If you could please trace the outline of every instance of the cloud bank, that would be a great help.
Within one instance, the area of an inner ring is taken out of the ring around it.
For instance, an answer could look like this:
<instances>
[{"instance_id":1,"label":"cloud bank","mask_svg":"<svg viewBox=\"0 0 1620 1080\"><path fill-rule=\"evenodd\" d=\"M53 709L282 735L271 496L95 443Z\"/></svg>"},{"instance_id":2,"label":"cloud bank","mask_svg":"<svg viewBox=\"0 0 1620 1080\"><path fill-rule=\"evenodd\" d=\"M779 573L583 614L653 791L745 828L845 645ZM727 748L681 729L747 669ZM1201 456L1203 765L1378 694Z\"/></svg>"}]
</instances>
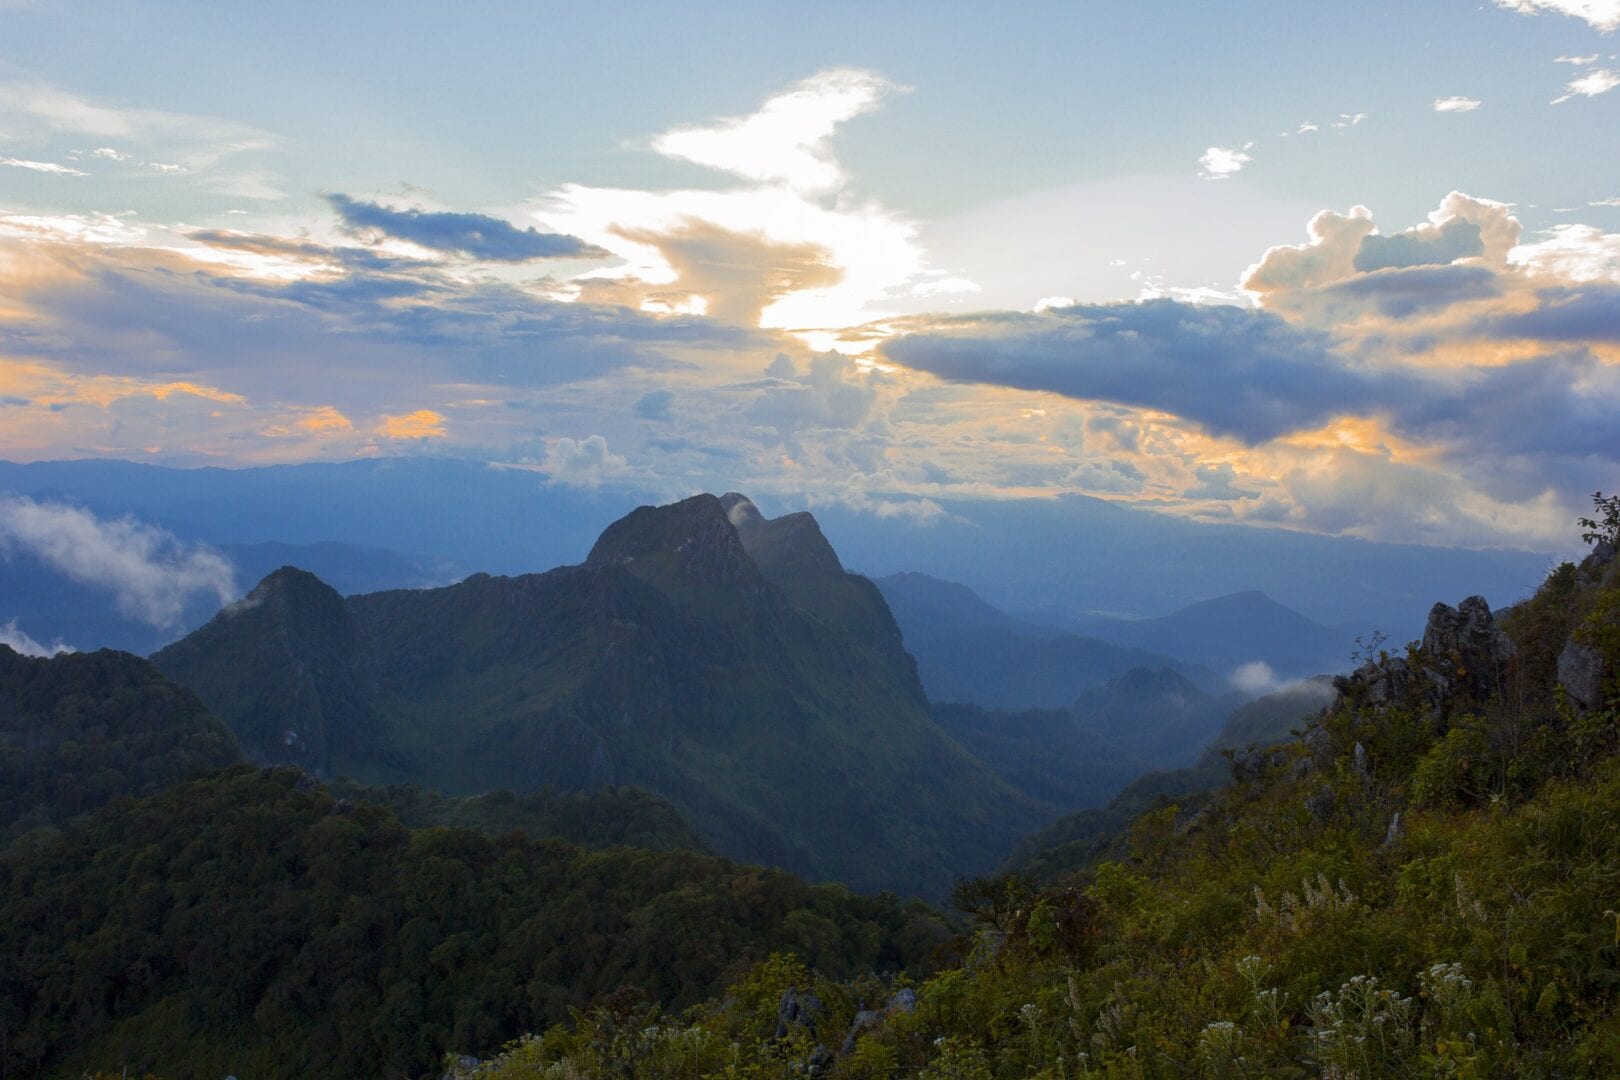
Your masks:
<instances>
[{"instance_id":1,"label":"cloud bank","mask_svg":"<svg viewBox=\"0 0 1620 1080\"><path fill-rule=\"evenodd\" d=\"M193 596L207 596L224 605L236 597L233 566L221 554L201 545L185 545L167 531L128 517L105 521L81 507L61 503L39 502L24 496L0 496L0 553L8 557L18 552L30 555L81 584L112 594L120 613L160 630L178 627L185 607Z\"/></svg>"}]
</instances>

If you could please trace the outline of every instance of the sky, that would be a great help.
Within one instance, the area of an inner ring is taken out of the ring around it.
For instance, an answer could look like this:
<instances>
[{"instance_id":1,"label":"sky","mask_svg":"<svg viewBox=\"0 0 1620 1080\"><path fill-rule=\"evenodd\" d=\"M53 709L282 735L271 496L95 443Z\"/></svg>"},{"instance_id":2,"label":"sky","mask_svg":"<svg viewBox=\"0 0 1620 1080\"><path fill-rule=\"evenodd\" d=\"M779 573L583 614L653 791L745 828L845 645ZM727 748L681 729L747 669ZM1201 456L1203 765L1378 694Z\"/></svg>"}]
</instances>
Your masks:
<instances>
[{"instance_id":1,"label":"sky","mask_svg":"<svg viewBox=\"0 0 1620 1080\"><path fill-rule=\"evenodd\" d=\"M735 489L934 520L951 500L1091 495L1194 518L1424 544L1564 548L1593 491L1620 485L1620 0L985 4L257 5L0 0L0 457L18 461L104 456L192 467L436 453L531 468L538 483L684 494Z\"/></svg>"}]
</instances>

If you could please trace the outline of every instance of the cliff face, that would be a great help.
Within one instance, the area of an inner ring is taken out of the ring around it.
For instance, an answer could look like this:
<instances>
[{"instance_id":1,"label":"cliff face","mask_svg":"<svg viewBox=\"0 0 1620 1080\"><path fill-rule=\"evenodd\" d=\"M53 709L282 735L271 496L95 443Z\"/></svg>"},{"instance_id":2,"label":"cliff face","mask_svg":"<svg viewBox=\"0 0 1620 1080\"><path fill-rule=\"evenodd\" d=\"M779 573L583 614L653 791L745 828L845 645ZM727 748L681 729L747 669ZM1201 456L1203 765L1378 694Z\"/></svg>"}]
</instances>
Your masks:
<instances>
[{"instance_id":1,"label":"cliff face","mask_svg":"<svg viewBox=\"0 0 1620 1080\"><path fill-rule=\"evenodd\" d=\"M310 576L281 570L243 604L154 658L238 731L252 756L375 781L412 781L447 792L554 787L579 791L632 783L668 797L715 851L853 885L941 895L958 873L986 869L1041 813L931 722L916 671L880 593L866 579L846 573L808 513L768 521L742 496L702 496L663 507L642 507L606 529L583 565L509 579L477 575L449 588L369 594L340 601Z\"/></svg>"}]
</instances>

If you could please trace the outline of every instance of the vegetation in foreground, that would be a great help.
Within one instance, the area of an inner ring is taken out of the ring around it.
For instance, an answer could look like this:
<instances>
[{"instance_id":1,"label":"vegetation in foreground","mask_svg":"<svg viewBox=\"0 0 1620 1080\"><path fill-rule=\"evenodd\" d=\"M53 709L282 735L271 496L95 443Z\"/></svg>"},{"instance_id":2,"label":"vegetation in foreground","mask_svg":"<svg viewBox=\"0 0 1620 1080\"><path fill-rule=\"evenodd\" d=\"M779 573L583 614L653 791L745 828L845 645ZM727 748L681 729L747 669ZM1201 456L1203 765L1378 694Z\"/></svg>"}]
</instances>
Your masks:
<instances>
[{"instance_id":1,"label":"vegetation in foreground","mask_svg":"<svg viewBox=\"0 0 1620 1080\"><path fill-rule=\"evenodd\" d=\"M965 962L923 981L912 998L875 979L839 980L789 955L771 957L719 998L685 1011L604 1003L514 1045L489 1063L450 1062L453 1075L491 1080L588 1077L918 1077L934 1080L1100 1077L1409 1076L1591 1076L1620 1074L1620 728L1620 561L1614 560L1617 507L1591 525L1598 548L1581 567L1559 566L1534 597L1492 621L1482 602L1437 609L1425 641L1371 658L1300 740L1267 752L1233 755L1234 782L1191 815L1170 803L1135 819L1117 856L1076 867L1058 883L1036 889L1009 878L959 888L976 921Z\"/></svg>"}]
</instances>

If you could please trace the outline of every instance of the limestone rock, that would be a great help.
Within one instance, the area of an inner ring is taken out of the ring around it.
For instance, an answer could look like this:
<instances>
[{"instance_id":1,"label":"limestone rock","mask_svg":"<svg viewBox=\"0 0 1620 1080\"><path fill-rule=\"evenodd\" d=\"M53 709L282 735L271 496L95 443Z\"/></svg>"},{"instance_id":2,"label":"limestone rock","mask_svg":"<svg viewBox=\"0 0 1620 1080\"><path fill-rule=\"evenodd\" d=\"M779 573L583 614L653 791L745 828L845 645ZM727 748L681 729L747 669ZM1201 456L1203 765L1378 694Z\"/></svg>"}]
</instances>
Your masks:
<instances>
[{"instance_id":1,"label":"limestone rock","mask_svg":"<svg viewBox=\"0 0 1620 1080\"><path fill-rule=\"evenodd\" d=\"M1572 702L1585 711L1601 707L1603 695L1604 665L1602 654L1593 647L1571 640L1565 644L1557 659L1557 676L1559 682Z\"/></svg>"}]
</instances>

